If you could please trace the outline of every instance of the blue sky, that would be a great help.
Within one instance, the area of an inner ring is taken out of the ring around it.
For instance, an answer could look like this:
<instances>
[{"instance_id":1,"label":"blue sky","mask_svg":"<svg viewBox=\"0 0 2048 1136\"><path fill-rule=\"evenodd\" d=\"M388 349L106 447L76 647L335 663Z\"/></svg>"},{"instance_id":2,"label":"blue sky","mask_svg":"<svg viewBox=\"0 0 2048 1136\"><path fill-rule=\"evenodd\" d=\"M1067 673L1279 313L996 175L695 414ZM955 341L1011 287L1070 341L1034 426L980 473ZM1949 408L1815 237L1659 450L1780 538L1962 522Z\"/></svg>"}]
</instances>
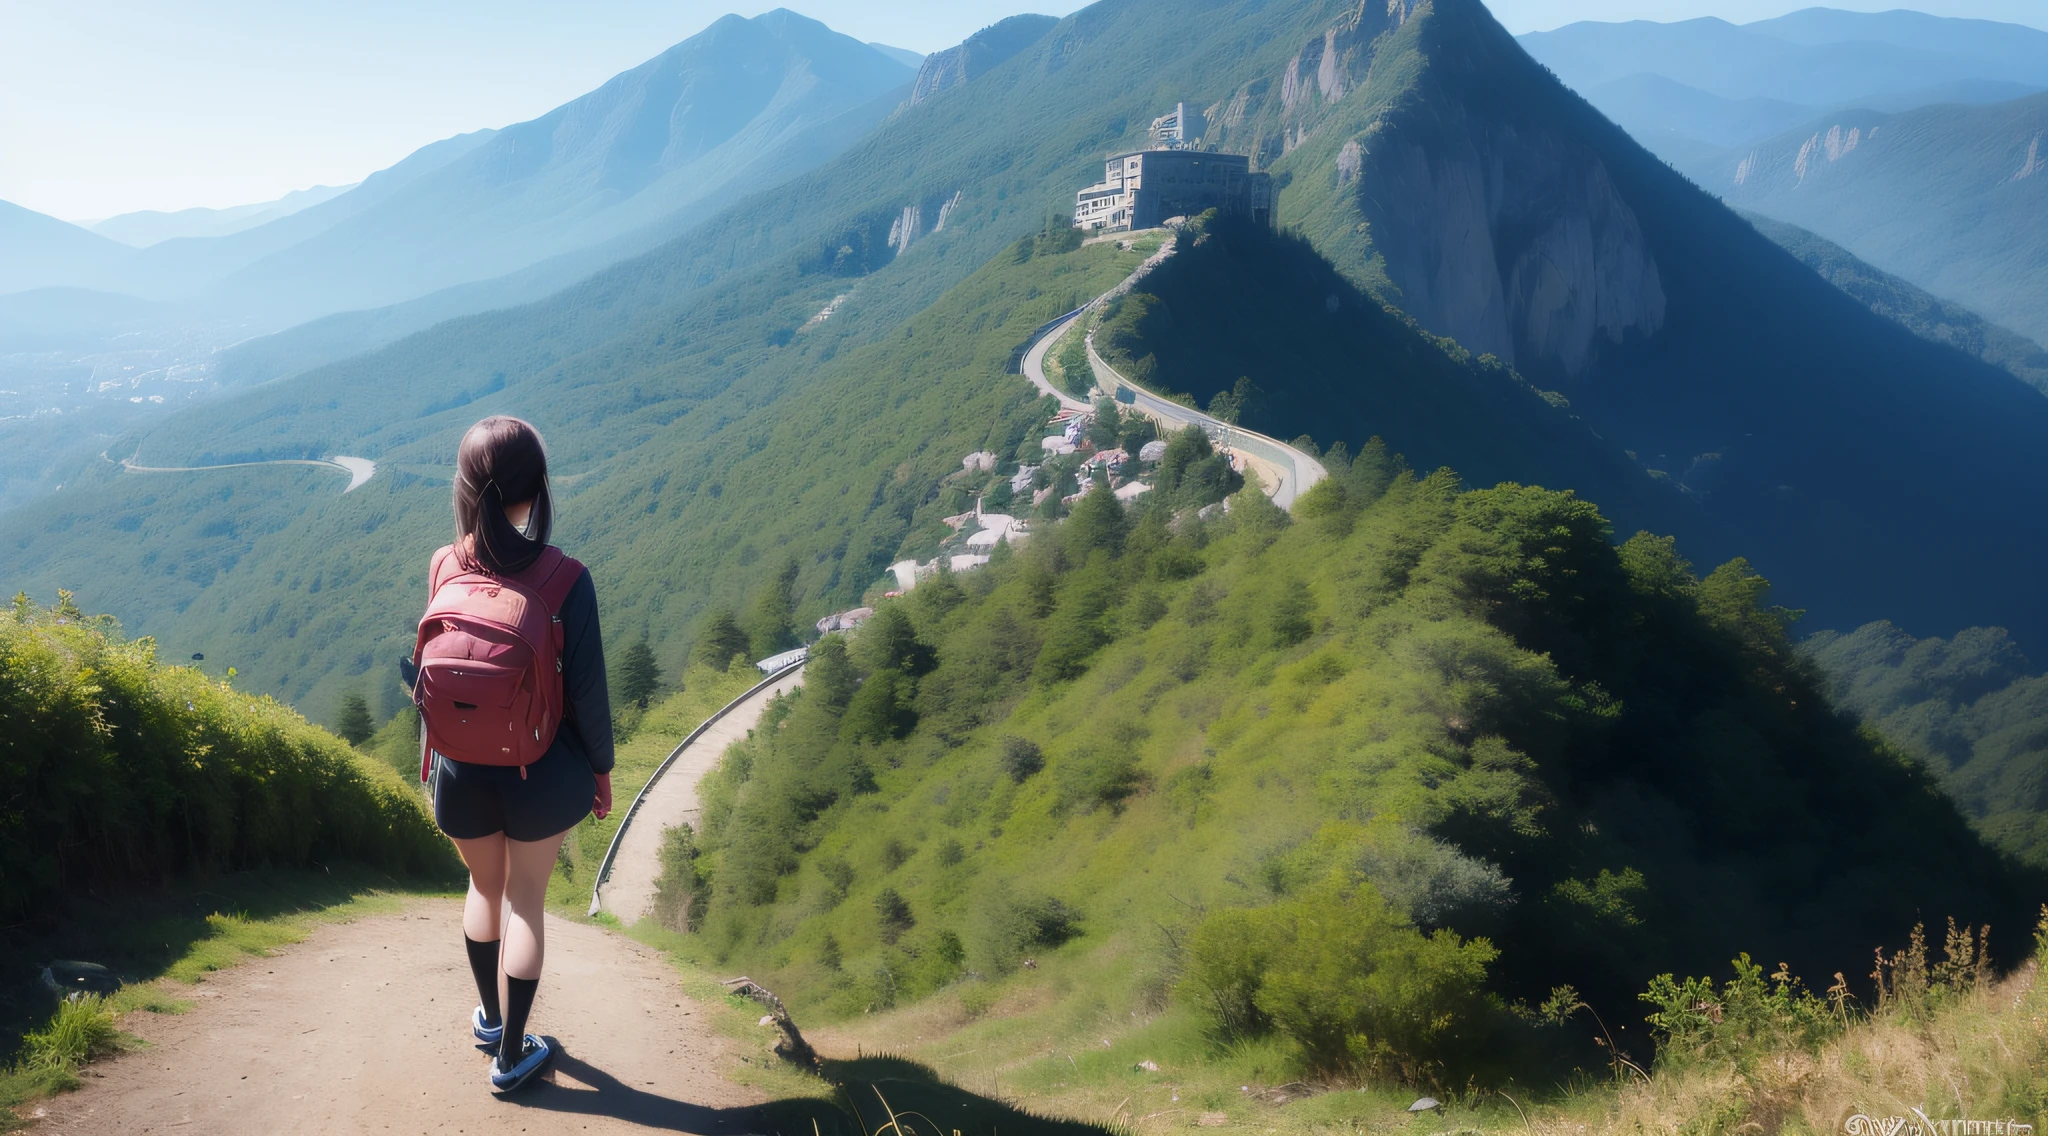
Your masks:
<instances>
[{"instance_id":1,"label":"blue sky","mask_svg":"<svg viewBox=\"0 0 2048 1136\"><path fill-rule=\"evenodd\" d=\"M610 0L575 4L534 0L142 0L0 0L0 198L75 221L146 208L219 207L264 200L314 184L350 183L436 138L535 117L691 35L728 10L751 16L776 5L715 0ZM1082 5L1068 0L782 0L787 5L858 38L927 52L949 46L990 22L1023 9L1063 15ZM1783 14L1812 0L1490 0L1495 13L1514 32L1545 29L1578 19L1675 19L1714 14L1737 22ZM1919 0L1920 10L2048 26L2048 0ZM1898 0L1833 0L1834 6L1873 10L1901 6Z\"/></svg>"}]
</instances>

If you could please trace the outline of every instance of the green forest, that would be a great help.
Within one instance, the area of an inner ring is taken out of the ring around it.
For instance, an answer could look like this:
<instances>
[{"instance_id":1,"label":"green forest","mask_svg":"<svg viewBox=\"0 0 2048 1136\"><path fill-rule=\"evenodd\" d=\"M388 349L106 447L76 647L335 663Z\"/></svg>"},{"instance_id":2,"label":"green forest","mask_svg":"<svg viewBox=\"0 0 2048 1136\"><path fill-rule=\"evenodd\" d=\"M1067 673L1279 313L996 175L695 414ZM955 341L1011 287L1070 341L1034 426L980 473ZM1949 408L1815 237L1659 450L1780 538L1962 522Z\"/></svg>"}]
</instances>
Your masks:
<instances>
[{"instance_id":1,"label":"green forest","mask_svg":"<svg viewBox=\"0 0 2048 1136\"><path fill-rule=\"evenodd\" d=\"M1949 638L1917 638L1886 622L1877 622L1848 633L1822 632L1805 639L1800 648L1825 678L1823 686L1833 704L1857 717L1930 768L1953 798L1992 843L2030 863L2048 868L2048 680L2040 676L2003 628L1965 628Z\"/></svg>"},{"instance_id":2,"label":"green forest","mask_svg":"<svg viewBox=\"0 0 2048 1136\"><path fill-rule=\"evenodd\" d=\"M2023 955L2044 880L1983 845L1921 767L1836 713L1799 661L1767 583L1739 559L1697 576L1668 541L1642 532L1617 545L1599 511L1574 495L1509 484L1467 491L1448 469L1419 477L1375 443L1287 516L1249 488L1209 523L1163 493L1128 513L1103 489L1000 563L890 600L849 642L830 635L816 646L804 689L706 779L703 830L675 846L665 885L693 956L770 980L793 1006L845 1018L947 994L986 1007L1021 968L1046 971L1054 1013L1152 1014L1181 1005L1222 1038L1281 1037L1300 1071L1450 1085L1600 1062L1539 1012L1563 988L1620 1022L1657 973L1714 973L1742 951L1817 977L1861 966L1874 942L1900 947L1915 922L1944 915L1993 926L1994 958Z\"/></svg>"}]
</instances>

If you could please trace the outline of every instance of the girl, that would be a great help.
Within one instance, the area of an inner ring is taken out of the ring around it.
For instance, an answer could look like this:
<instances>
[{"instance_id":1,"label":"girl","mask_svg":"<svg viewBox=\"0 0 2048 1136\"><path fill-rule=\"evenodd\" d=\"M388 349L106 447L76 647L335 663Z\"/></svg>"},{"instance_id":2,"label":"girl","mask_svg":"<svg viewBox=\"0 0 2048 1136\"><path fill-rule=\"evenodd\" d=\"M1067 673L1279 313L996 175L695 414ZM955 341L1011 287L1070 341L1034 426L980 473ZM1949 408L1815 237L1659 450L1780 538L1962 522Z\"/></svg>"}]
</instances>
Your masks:
<instances>
[{"instance_id":1,"label":"girl","mask_svg":"<svg viewBox=\"0 0 2048 1136\"><path fill-rule=\"evenodd\" d=\"M462 921L468 956L481 1000L471 1022L474 1035L495 1057L488 1071L493 1092L511 1092L538 1074L555 1057L549 1041L526 1032L543 964L545 891L562 839L586 814L607 817L612 805L613 736L595 590L587 572L571 560L556 570L576 575L558 609L563 719L544 755L522 767L470 763L429 748L433 807L438 827L454 841L471 875ZM540 591L536 575L561 562L558 556L546 557L552 514L543 441L531 425L516 418L492 415L473 426L460 442L454 491L456 542L435 555L434 584L458 572L508 579ZM415 681L417 660L408 660L408 683ZM563 580L544 590L558 596Z\"/></svg>"}]
</instances>

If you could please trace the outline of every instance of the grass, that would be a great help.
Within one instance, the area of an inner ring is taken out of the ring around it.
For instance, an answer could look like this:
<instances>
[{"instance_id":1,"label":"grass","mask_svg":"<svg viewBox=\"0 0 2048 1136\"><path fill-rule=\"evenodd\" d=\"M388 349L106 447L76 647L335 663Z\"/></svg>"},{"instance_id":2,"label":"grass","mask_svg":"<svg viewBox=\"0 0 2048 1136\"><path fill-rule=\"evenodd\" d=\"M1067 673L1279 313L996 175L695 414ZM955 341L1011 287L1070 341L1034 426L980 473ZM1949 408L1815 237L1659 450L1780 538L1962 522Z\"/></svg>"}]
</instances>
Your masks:
<instances>
[{"instance_id":1,"label":"grass","mask_svg":"<svg viewBox=\"0 0 2048 1136\"><path fill-rule=\"evenodd\" d=\"M1147 1133L1193 1127L1204 1114L1221 1114L1224 1127L1283 1135L1346 1132L1725 1133L1833 1133L1852 1115L2009 1120L2038 1124L2048 1117L2048 998L2037 959L1918 1014L1895 1008L1864 1017L1817 1049L1769 1048L1736 1062L1658 1065L1650 1076L1448 1095L1444 1110L1412 1116L1413 1089L1294 1080L1288 1053L1269 1045L1218 1046L1194 1016L1182 1010L1135 1014L1101 1000L1090 975L1104 960L1094 958L1058 963L1031 983L966 984L917 1005L810 1032L815 1043L832 1051L891 1051L927 1064L941 1077L1032 1109Z\"/></svg>"},{"instance_id":2,"label":"grass","mask_svg":"<svg viewBox=\"0 0 2048 1136\"><path fill-rule=\"evenodd\" d=\"M77 1086L77 1067L136 1043L117 1026L122 1017L133 1012L180 1013L192 1007L186 991L211 975L304 939L321 925L393 912L407 896L437 892L366 869L338 865L322 870L262 871L193 877L155 894L76 898L0 946L0 963L8 973L30 974L51 959L84 959L105 965L123 980L116 992L60 1005L53 1014L39 987L28 997L19 986L0 996L0 1043L12 1051L0 1069L0 1131L9 1131L21 1120L15 1108Z\"/></svg>"}]
</instances>

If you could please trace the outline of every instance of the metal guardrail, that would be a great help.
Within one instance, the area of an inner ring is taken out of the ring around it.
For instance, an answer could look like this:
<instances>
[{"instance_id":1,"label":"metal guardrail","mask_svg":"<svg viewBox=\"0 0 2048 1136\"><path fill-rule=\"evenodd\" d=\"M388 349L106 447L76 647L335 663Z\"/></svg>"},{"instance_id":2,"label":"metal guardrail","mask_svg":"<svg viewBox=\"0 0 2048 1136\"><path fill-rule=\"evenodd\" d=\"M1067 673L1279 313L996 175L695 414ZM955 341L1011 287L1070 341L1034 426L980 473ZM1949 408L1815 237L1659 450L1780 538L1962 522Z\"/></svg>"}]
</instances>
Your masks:
<instances>
[{"instance_id":1,"label":"metal guardrail","mask_svg":"<svg viewBox=\"0 0 2048 1136\"><path fill-rule=\"evenodd\" d=\"M1034 346L1049 333L1059 328L1069 320L1087 310L1088 304L1058 316L1034 329L1023 341L1013 349L1007 368L1009 374L1022 374L1024 360Z\"/></svg>"},{"instance_id":2,"label":"metal guardrail","mask_svg":"<svg viewBox=\"0 0 2048 1136\"><path fill-rule=\"evenodd\" d=\"M711 727L736 708L754 697L765 689L803 667L807 660L800 660L766 677L704 720L676 746L643 786L628 809L601 862L593 887L591 904L587 914L594 917L600 909L600 892L608 879L624 836L648 792L654 787L687 747L696 741Z\"/></svg>"}]
</instances>

